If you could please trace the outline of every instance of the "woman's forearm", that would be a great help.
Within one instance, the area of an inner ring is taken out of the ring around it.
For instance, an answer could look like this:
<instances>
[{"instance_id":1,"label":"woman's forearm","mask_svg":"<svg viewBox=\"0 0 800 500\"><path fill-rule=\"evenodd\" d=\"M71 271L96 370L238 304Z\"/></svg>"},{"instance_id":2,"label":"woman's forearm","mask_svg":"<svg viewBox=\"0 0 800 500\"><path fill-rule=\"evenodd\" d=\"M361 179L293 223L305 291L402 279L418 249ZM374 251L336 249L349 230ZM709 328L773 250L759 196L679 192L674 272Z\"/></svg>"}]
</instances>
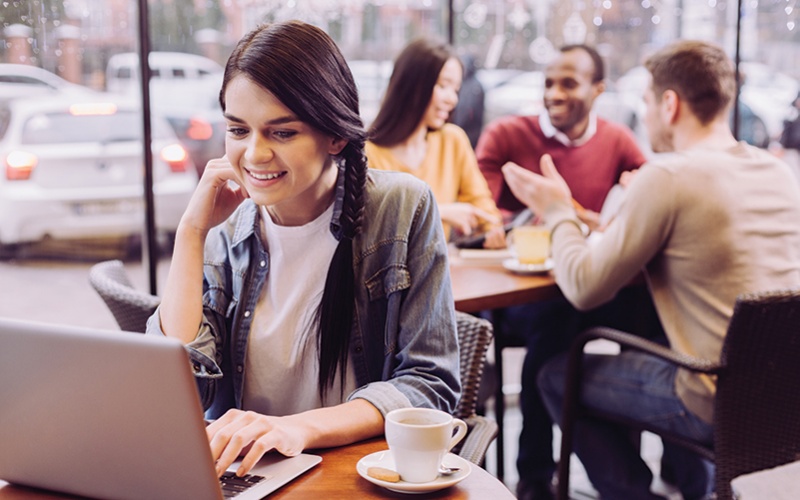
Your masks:
<instances>
[{"instance_id":1,"label":"woman's forearm","mask_svg":"<svg viewBox=\"0 0 800 500\"><path fill-rule=\"evenodd\" d=\"M336 406L311 410L285 418L290 419L306 433L305 443L307 448L325 448L345 445L383 434L384 430L384 418L377 408L364 399L356 399Z\"/></svg>"},{"instance_id":2,"label":"woman's forearm","mask_svg":"<svg viewBox=\"0 0 800 500\"><path fill-rule=\"evenodd\" d=\"M163 332L168 336L174 337L185 343L190 343L196 337L202 318L203 276L203 249L206 235L193 228L187 228L180 224L177 232L169 271L160 308L160 320Z\"/></svg>"}]
</instances>

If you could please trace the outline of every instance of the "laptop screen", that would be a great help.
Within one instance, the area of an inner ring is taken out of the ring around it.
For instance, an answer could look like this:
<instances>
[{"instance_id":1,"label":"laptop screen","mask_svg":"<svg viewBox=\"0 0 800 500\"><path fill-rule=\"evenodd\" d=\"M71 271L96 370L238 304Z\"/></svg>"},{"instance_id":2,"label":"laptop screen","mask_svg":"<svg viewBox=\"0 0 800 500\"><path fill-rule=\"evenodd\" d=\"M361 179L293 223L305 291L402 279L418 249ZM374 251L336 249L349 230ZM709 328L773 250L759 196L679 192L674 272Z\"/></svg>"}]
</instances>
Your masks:
<instances>
[{"instance_id":1,"label":"laptop screen","mask_svg":"<svg viewBox=\"0 0 800 500\"><path fill-rule=\"evenodd\" d=\"M130 333L4 319L0 318L0 411L0 478L9 482L97 498L172 498L221 499L222 495L214 468L197 391L184 346L174 339ZM289 476L282 484L319 462L319 458L308 455L296 461L302 470L286 472Z\"/></svg>"}]
</instances>

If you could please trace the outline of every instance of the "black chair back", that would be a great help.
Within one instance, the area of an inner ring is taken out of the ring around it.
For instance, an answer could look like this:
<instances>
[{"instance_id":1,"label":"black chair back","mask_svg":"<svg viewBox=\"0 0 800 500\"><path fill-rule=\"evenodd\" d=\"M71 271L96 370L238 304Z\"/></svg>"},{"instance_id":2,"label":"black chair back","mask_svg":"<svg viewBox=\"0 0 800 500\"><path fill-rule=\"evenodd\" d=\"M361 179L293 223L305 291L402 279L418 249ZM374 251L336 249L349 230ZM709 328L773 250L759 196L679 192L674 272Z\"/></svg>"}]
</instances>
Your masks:
<instances>
[{"instance_id":1,"label":"black chair back","mask_svg":"<svg viewBox=\"0 0 800 500\"><path fill-rule=\"evenodd\" d=\"M723 349L715 403L715 452L717 498L731 498L730 482L739 475L773 467L800 459L800 357L800 290L742 295L737 301Z\"/></svg>"},{"instance_id":2,"label":"black chair back","mask_svg":"<svg viewBox=\"0 0 800 500\"><path fill-rule=\"evenodd\" d=\"M637 430L647 430L713 461L715 465L715 491L717 500L732 500L731 481L740 475L774 467L800 459L800 373L800 289L742 294L736 301L719 362L691 357L637 336L603 327L593 328L581 333L571 346L567 372L562 429L561 458L559 464L558 499L569 499L570 458L575 421L580 418L596 418L610 420ZM612 340L628 348L637 349L659 357L689 370L717 376L715 404L713 449L705 444L622 417L590 410L580 405L583 349L586 343L597 338Z\"/></svg>"}]
</instances>

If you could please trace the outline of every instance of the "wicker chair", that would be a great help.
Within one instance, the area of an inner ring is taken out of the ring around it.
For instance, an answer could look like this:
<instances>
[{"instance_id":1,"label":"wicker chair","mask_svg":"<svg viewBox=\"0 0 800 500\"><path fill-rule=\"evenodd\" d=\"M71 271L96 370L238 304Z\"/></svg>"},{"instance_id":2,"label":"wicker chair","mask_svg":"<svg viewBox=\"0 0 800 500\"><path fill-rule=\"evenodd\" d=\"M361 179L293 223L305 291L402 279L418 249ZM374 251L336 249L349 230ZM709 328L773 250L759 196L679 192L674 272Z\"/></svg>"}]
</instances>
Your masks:
<instances>
[{"instance_id":1,"label":"wicker chair","mask_svg":"<svg viewBox=\"0 0 800 500\"><path fill-rule=\"evenodd\" d=\"M716 467L715 487L717 500L732 499L730 481L740 475L780 465L800 459L800 365L800 289L743 295L737 298L719 363L687 356L635 336L605 328L594 328L582 333L571 348L567 376L562 427L562 441L558 475L559 480L558 499L569 499L569 459L571 454L574 422L578 418L601 418L616 421L635 429L651 431L664 439L685 447L713 461ZM717 390L714 405L715 416L713 449L683 437L665 433L642 424L590 411L579 405L580 382L583 345L595 338L606 338L629 348L645 351L693 371L717 375Z\"/></svg>"},{"instance_id":2,"label":"wicker chair","mask_svg":"<svg viewBox=\"0 0 800 500\"><path fill-rule=\"evenodd\" d=\"M90 268L89 282L110 309L121 330L144 333L147 319L151 316L160 302L160 298L135 289L129 279L122 262L118 260L110 260L97 263Z\"/></svg>"},{"instance_id":3,"label":"wicker chair","mask_svg":"<svg viewBox=\"0 0 800 500\"><path fill-rule=\"evenodd\" d=\"M467 423L469 432L458 448L456 448L458 455L476 464L481 465L484 459L486 451L498 432L498 426L495 421L476 414L479 387L484 366L486 353L492 338L492 325L489 321L461 312L456 312L458 337L460 350L460 374L462 385L462 394L454 415Z\"/></svg>"}]
</instances>

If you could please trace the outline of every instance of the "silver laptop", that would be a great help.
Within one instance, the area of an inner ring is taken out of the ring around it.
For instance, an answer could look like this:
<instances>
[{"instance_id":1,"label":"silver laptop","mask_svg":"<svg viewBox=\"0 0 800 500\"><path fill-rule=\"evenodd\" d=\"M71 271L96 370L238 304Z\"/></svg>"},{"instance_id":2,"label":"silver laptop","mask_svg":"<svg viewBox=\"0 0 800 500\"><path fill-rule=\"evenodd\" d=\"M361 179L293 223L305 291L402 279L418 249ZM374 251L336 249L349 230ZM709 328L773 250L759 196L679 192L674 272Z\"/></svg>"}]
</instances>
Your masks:
<instances>
[{"instance_id":1,"label":"silver laptop","mask_svg":"<svg viewBox=\"0 0 800 500\"><path fill-rule=\"evenodd\" d=\"M320 462L320 457L307 454L287 458L275 453L268 454L251 473L252 480L230 479L224 487L215 472L195 383L184 347L176 340L117 331L106 331L0 318L0 479L13 483L102 499L223 499L238 491L237 500L262 498Z\"/></svg>"}]
</instances>

